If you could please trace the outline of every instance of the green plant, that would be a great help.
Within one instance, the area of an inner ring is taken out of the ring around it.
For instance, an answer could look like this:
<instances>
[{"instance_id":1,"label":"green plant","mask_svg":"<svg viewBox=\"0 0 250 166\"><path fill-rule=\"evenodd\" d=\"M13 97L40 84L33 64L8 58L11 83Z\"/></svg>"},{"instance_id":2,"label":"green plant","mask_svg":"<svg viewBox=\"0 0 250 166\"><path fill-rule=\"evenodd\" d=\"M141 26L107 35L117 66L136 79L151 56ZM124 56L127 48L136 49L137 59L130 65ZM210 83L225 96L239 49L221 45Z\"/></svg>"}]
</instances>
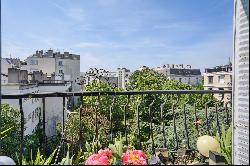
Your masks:
<instances>
[{"instance_id":1,"label":"green plant","mask_svg":"<svg viewBox=\"0 0 250 166\"><path fill-rule=\"evenodd\" d=\"M61 165L73 165L73 156L71 157L70 158L69 151L67 151L66 157L62 159L62 161L58 164Z\"/></svg>"},{"instance_id":2,"label":"green plant","mask_svg":"<svg viewBox=\"0 0 250 166\"><path fill-rule=\"evenodd\" d=\"M5 129L5 130L0 132L0 140L2 140L6 137L7 137L8 132L9 132L15 128L13 127L9 127L11 128Z\"/></svg>"},{"instance_id":3,"label":"green plant","mask_svg":"<svg viewBox=\"0 0 250 166\"><path fill-rule=\"evenodd\" d=\"M218 132L216 138L219 142L220 146L220 150L219 151L225 158L227 162L227 164L231 165L232 163L232 125L226 130L224 126L225 125L222 125L221 130L221 137L220 139Z\"/></svg>"},{"instance_id":4,"label":"green plant","mask_svg":"<svg viewBox=\"0 0 250 166\"><path fill-rule=\"evenodd\" d=\"M35 158L33 161L32 150L30 154L30 159L28 160L24 155L22 158L22 165L48 165L52 164L53 158L54 158L57 151L57 149L54 150L54 151L47 159L41 154L39 148L38 150ZM18 159L18 165L20 165L20 161Z\"/></svg>"},{"instance_id":5,"label":"green plant","mask_svg":"<svg viewBox=\"0 0 250 166\"><path fill-rule=\"evenodd\" d=\"M115 139L115 143L114 144L110 144L109 147L110 150L112 150L114 158L113 156L113 163L116 163L117 161L121 161L121 157L124 149L123 144L121 139L117 140L119 139Z\"/></svg>"}]
</instances>

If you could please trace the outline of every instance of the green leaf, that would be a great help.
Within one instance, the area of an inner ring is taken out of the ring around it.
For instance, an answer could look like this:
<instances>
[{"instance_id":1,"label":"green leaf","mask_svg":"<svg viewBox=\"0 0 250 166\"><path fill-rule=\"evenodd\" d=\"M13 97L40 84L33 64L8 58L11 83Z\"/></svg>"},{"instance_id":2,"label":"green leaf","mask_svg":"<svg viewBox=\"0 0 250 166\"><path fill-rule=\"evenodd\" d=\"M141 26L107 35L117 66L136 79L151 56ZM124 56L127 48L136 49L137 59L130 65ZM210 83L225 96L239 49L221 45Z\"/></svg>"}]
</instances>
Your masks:
<instances>
[{"instance_id":1,"label":"green leaf","mask_svg":"<svg viewBox=\"0 0 250 166\"><path fill-rule=\"evenodd\" d=\"M79 165L80 163L80 159L82 155L82 149L80 149L76 157L74 163L73 161L73 165Z\"/></svg>"},{"instance_id":2,"label":"green leaf","mask_svg":"<svg viewBox=\"0 0 250 166\"><path fill-rule=\"evenodd\" d=\"M13 127L11 127L7 129L1 132L0 131L0 136L3 135L8 132L12 130L13 129L15 128Z\"/></svg>"},{"instance_id":3,"label":"green leaf","mask_svg":"<svg viewBox=\"0 0 250 166\"><path fill-rule=\"evenodd\" d=\"M44 165L50 165L53 159L53 158L55 155L57 151L57 150L56 148L53 152L45 162Z\"/></svg>"},{"instance_id":4,"label":"green leaf","mask_svg":"<svg viewBox=\"0 0 250 166\"><path fill-rule=\"evenodd\" d=\"M34 165L40 165L41 159L41 157L40 150L38 149L35 162Z\"/></svg>"}]
</instances>

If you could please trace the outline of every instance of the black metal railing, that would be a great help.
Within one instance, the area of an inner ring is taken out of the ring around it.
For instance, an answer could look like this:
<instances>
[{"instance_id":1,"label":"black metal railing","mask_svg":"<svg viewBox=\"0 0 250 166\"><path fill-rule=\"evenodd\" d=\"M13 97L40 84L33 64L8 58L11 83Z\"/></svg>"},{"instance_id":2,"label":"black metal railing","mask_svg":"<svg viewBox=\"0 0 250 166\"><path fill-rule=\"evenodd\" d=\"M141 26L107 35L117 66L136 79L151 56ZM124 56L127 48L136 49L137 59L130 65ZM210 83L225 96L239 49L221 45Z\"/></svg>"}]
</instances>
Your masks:
<instances>
[{"instance_id":1,"label":"black metal railing","mask_svg":"<svg viewBox=\"0 0 250 166\"><path fill-rule=\"evenodd\" d=\"M156 147L156 139L154 134L155 124L154 114L158 114L159 121L158 128L159 126L162 142L162 147L167 148L168 142L167 138L168 134L166 128L170 126L173 131L175 144L173 150L177 151L180 147L181 138L177 130L177 113L182 116L184 128L183 134L184 140L185 138L186 149L192 149L190 142L190 132L189 124L190 122L194 123L196 131L206 130L203 132L209 135L211 134L211 123L209 108L212 107L215 114L214 121L216 125L216 129L218 133L221 133L221 124L224 123L228 125L231 123L231 109L232 105L231 101L232 95L231 96L232 91L218 90L156 90L152 91L130 91L108 92L56 92L48 93L26 94L14 94L2 95L2 99L18 99L19 103L21 119L21 130L20 149L19 160L22 160L24 145L24 113L22 99L27 98L42 98L42 110L43 144L46 148L46 140L45 125L46 121L45 98L54 97L63 98L62 123L62 133L64 133L65 125L66 98L71 97L80 97L80 112L79 116L80 121L79 138L80 145L81 147L84 136L82 121L83 116L81 112L84 105L84 97L95 97L97 102L91 104L95 115L95 131L93 131L94 138L98 141L99 130L98 121L98 108L100 105L100 97L110 96L111 100L111 105L108 106L107 111L109 123L109 128L110 142L114 142L114 123L115 119L113 115L115 110L115 105L117 105L117 97L122 96L126 99L122 106L123 110L123 119L119 119L124 121L124 130L125 144L129 145L128 134L129 134L128 115L130 110L131 104L134 105L136 121L138 148L142 148L142 122L141 117L146 115L141 114L142 107L148 109L148 114L147 112L149 128L148 132L152 151L154 151ZM199 122L199 114L205 114L205 119L204 126L200 127ZM171 114L171 125L168 124L169 119L164 118L166 113ZM193 117L187 116L187 112L191 109L194 111ZM138 97L137 103L131 103L132 98ZM225 115L225 119L220 122L220 114ZM220 98L216 98L213 96L220 94ZM156 103L158 98L161 98L160 103ZM151 100L145 100L146 97L151 97ZM186 108L189 106L193 106L190 108ZM197 107L203 107L202 109ZM183 96L186 97L184 100Z\"/></svg>"}]
</instances>

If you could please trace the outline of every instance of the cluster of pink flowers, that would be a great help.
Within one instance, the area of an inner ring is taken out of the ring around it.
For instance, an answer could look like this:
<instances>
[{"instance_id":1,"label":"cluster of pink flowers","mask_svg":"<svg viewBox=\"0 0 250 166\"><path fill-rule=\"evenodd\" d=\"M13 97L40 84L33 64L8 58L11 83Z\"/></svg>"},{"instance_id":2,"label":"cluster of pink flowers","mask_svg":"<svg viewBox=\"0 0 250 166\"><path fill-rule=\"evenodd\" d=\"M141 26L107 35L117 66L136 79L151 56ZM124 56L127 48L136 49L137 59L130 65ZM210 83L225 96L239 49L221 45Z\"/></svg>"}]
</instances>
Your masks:
<instances>
[{"instance_id":1,"label":"cluster of pink flowers","mask_svg":"<svg viewBox=\"0 0 250 166\"><path fill-rule=\"evenodd\" d=\"M126 153L123 153L122 158L122 163L126 165L147 165L147 158L143 151L139 150L127 150Z\"/></svg>"},{"instance_id":2,"label":"cluster of pink flowers","mask_svg":"<svg viewBox=\"0 0 250 166\"><path fill-rule=\"evenodd\" d=\"M94 154L92 155L86 160L85 165L110 165L110 161L109 161L112 156L112 151L110 149L106 149L104 150L99 150L97 154Z\"/></svg>"}]
</instances>

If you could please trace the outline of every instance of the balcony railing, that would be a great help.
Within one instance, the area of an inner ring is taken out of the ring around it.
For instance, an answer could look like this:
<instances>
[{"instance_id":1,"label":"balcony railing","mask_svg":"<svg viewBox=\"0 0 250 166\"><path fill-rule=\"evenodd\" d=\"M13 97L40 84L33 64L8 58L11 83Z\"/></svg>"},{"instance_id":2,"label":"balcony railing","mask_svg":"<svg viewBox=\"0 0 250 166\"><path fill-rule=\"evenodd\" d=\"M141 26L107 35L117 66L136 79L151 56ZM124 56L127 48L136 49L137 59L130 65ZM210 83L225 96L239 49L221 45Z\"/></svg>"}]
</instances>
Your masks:
<instances>
[{"instance_id":1,"label":"balcony railing","mask_svg":"<svg viewBox=\"0 0 250 166\"><path fill-rule=\"evenodd\" d=\"M148 117L148 133L152 150L154 151L157 147L155 141L156 139L154 133L157 126L160 128L160 132L162 143L161 147L170 149L167 142L169 133L166 133L166 128L170 126L172 131L171 131L174 137L175 146L170 150L175 151L181 148L181 140L185 138L185 148L191 150L197 148L190 144L190 134L191 130L189 127L190 123L195 124L195 130L199 132L202 130L206 134L211 135L211 125L215 123L217 132L221 134L221 125L223 124L230 125L231 121L231 97L232 99L231 91L211 90L157 90L153 91L133 91L105 92L101 91L97 92L58 92L48 93L26 94L16 94L2 95L2 99L19 99L19 106L21 121L21 131L19 162L20 160L21 162L24 148L24 129L25 123L23 105L22 99L27 98L42 98L42 115L43 137L43 147L47 146L46 136L45 132L46 122L45 98L53 97L62 98L63 100L63 110L61 110L62 116L62 133L64 133L65 128L66 98L77 96L81 99L79 107L80 109L79 117L80 121L79 138L79 142L84 141L84 133L82 127L82 123L84 107L87 107L83 101L84 98L89 97L95 97L97 102L91 104L91 106L95 116L95 131L92 132L97 142L99 132L98 115L98 111L101 105L100 98L109 96L112 100L112 104L107 107L106 110L107 118L109 122L109 141L113 142L115 137L114 128L114 122L117 117L113 117L113 112L114 114L116 104L122 104L117 102L116 98L122 96L127 99L125 103L122 103L123 116L120 120L124 122L123 131L125 139L125 144L129 145L128 138L130 125L128 124L130 107L134 105L133 109L135 109L136 121L135 125L137 130L138 149L142 147L142 132L142 124L141 116ZM177 113L182 115L184 129L183 134L178 133L177 128L176 115ZM202 126L199 125L199 115L204 113L205 120ZM170 119L165 118L165 114L171 114L171 124L168 124ZM143 106L147 111L146 115L142 115L141 111ZM159 122L156 126L154 118L157 113ZM187 114L191 110L195 113L189 118ZM214 114L211 121L210 115L212 111ZM133 102L136 97L138 102ZM215 100L215 96L221 97ZM145 100L149 96L151 100ZM222 115L223 120L219 119ZM160 102L156 103L158 98Z\"/></svg>"}]
</instances>

